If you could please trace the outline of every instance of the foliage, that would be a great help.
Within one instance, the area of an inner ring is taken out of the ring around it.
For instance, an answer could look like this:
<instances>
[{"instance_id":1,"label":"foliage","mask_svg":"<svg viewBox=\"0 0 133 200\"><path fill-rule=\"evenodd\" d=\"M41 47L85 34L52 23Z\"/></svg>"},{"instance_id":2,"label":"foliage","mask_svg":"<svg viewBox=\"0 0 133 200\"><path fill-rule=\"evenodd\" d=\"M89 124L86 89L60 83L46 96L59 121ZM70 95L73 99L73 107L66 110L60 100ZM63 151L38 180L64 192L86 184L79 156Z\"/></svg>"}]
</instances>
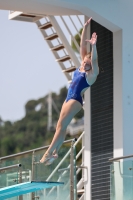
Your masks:
<instances>
[{"instance_id":1,"label":"foliage","mask_svg":"<svg viewBox=\"0 0 133 200\"><path fill-rule=\"evenodd\" d=\"M52 131L47 131L47 119L48 121L47 114L47 99L48 95L37 100L31 100L26 103L25 108L25 117L20 120L13 123L12 124L9 120L3 123L5 124L0 126L0 156L5 156L23 151L28 150L42 146L47 145L49 145L54 134L54 132ZM53 93L52 92L52 97L55 103L59 110L60 110L63 103L66 97L67 92L67 88L63 87L62 89L61 87L59 94ZM59 117L56 111L53 108L52 117L53 123L57 124L56 123ZM76 118L81 118L83 115L83 110L76 115ZM36 106L40 104L41 105L40 110L36 110Z\"/></svg>"},{"instance_id":2,"label":"foliage","mask_svg":"<svg viewBox=\"0 0 133 200\"><path fill-rule=\"evenodd\" d=\"M78 35L78 32L74 37L80 47L80 39L79 35L80 34L81 36L81 34L83 29L81 28L79 31L79 33ZM79 52L76 47L74 42L72 40L72 47L75 52L79 53Z\"/></svg>"}]
</instances>

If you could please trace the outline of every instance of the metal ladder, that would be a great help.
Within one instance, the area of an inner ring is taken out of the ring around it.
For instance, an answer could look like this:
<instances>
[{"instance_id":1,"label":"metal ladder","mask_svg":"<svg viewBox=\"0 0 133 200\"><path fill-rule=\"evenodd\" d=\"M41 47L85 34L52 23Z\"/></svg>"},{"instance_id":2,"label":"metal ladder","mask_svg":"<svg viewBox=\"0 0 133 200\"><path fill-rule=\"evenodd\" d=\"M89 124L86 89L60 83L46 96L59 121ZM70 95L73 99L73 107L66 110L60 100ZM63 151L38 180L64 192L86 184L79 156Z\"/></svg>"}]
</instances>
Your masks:
<instances>
[{"instance_id":1,"label":"metal ladder","mask_svg":"<svg viewBox=\"0 0 133 200\"><path fill-rule=\"evenodd\" d=\"M62 71L66 77L69 83L70 82L72 77L71 78L72 73L76 68L80 66L80 62L79 59L73 50L71 46L70 41L66 37L62 29L62 28L57 20L57 17L53 16L40 16L34 14L24 13L15 11L10 11L9 15L9 19L12 20L16 20L28 22L32 22L36 24L39 30L46 41L50 49L54 56L56 61L60 66ZM79 45L75 39L71 30L71 29L65 20L61 15L60 18L68 32L71 37L71 42L72 40L76 47L79 53L80 49ZM79 31L74 22L74 21L71 16L68 16L69 20L70 20L72 25L80 36ZM80 16L76 16L77 19L80 24L81 28L83 25L79 17Z\"/></svg>"}]
</instances>

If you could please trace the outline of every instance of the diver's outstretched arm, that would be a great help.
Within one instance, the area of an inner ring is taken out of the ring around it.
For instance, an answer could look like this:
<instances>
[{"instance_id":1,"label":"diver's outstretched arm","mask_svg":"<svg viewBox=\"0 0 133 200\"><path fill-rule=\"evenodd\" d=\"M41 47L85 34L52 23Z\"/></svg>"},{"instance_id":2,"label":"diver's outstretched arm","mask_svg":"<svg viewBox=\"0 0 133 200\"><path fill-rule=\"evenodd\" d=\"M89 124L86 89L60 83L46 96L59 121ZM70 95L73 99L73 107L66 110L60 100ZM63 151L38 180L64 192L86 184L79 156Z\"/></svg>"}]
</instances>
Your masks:
<instances>
[{"instance_id":1,"label":"diver's outstretched arm","mask_svg":"<svg viewBox=\"0 0 133 200\"><path fill-rule=\"evenodd\" d=\"M90 18L84 25L84 27L81 35L80 48L80 54L82 61L87 53L87 40L86 42L87 36L87 28L90 23L90 22L92 18Z\"/></svg>"},{"instance_id":2,"label":"diver's outstretched arm","mask_svg":"<svg viewBox=\"0 0 133 200\"><path fill-rule=\"evenodd\" d=\"M97 34L94 32L92 35L91 39L90 40L86 39L86 41L90 43L92 47L91 57L92 69L92 73L97 76L99 74L98 59L97 50L96 46L97 40Z\"/></svg>"}]
</instances>

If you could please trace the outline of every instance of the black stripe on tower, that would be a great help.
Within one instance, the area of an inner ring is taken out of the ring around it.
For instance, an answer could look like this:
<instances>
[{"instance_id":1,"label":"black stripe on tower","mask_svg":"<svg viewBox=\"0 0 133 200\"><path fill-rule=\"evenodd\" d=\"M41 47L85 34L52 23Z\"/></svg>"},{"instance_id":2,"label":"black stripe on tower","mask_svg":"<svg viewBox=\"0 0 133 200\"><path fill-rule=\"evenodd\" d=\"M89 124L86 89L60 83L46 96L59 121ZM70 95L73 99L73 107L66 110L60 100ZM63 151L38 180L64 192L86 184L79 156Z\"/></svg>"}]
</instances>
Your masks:
<instances>
[{"instance_id":1,"label":"black stripe on tower","mask_svg":"<svg viewBox=\"0 0 133 200\"><path fill-rule=\"evenodd\" d=\"M107 29L99 24L92 20L91 25L91 33L96 32L98 36L97 40L98 62L99 67L103 68L104 72L99 74L98 78L94 84L91 88L91 152L92 172L91 170L92 178L92 200L110 200L110 162L107 160L113 156L113 36L112 32Z\"/></svg>"}]
</instances>

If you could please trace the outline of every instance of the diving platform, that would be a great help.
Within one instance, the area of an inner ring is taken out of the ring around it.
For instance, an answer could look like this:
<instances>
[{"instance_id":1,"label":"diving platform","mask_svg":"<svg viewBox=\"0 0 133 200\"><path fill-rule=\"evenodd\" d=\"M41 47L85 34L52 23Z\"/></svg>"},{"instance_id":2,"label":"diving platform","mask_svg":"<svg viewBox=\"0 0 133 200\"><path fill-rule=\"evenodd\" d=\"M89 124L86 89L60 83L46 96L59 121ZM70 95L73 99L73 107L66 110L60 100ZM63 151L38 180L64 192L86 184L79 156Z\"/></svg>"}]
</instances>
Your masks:
<instances>
[{"instance_id":1,"label":"diving platform","mask_svg":"<svg viewBox=\"0 0 133 200\"><path fill-rule=\"evenodd\" d=\"M0 189L0 199L2 200L17 196L23 195L24 194L33 192L44 189L49 188L51 188L55 186L60 186L64 184L63 182L55 182L39 181L30 181L32 182L27 182L18 184L11 186Z\"/></svg>"}]
</instances>

